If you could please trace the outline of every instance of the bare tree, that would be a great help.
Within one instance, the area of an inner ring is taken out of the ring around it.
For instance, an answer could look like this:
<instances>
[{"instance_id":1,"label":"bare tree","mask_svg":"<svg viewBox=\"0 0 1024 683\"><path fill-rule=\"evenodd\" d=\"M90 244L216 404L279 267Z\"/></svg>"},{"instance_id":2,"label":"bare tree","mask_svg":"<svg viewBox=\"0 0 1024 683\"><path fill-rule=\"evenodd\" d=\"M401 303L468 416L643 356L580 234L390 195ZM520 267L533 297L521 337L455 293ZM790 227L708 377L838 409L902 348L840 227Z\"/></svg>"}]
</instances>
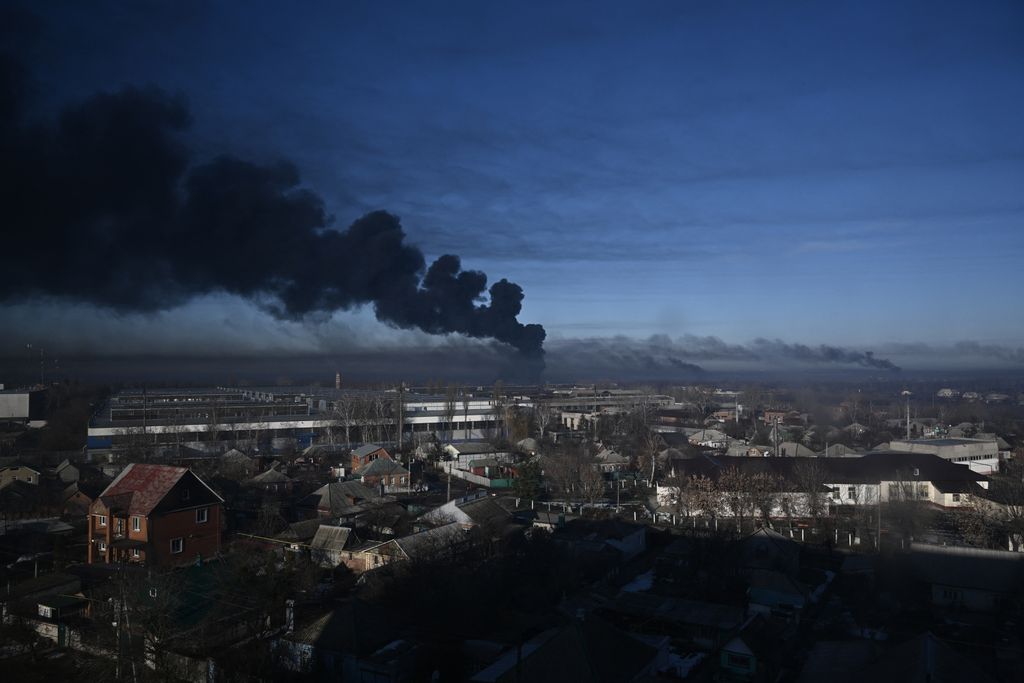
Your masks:
<instances>
[{"instance_id":1,"label":"bare tree","mask_svg":"<svg viewBox=\"0 0 1024 683\"><path fill-rule=\"evenodd\" d=\"M664 442L660 435L648 429L641 440L640 452L636 462L640 473L645 479L649 485L653 487L658 463L658 455L664 446Z\"/></svg>"},{"instance_id":2,"label":"bare tree","mask_svg":"<svg viewBox=\"0 0 1024 683\"><path fill-rule=\"evenodd\" d=\"M805 496L807 514L816 522L828 512L825 490L827 474L824 468L816 458L803 458L798 461L793 468L794 483L798 491Z\"/></svg>"},{"instance_id":3,"label":"bare tree","mask_svg":"<svg viewBox=\"0 0 1024 683\"><path fill-rule=\"evenodd\" d=\"M348 393L344 393L337 397L333 402L331 410L331 416L335 423L340 426L343 431L344 437L344 442L346 449L351 449L351 430L356 414L356 401L354 396Z\"/></svg>"},{"instance_id":4,"label":"bare tree","mask_svg":"<svg viewBox=\"0 0 1024 683\"><path fill-rule=\"evenodd\" d=\"M753 512L752 495L752 483L751 478L735 466L730 466L723 471L718 480L718 486L722 496L722 500L725 507L737 521L738 527L742 529L744 519Z\"/></svg>"},{"instance_id":5,"label":"bare tree","mask_svg":"<svg viewBox=\"0 0 1024 683\"><path fill-rule=\"evenodd\" d=\"M549 404L542 400L538 400L535 404L533 408L534 419L539 431L539 436L542 441L545 437L547 429L554 419L554 412Z\"/></svg>"},{"instance_id":6,"label":"bare tree","mask_svg":"<svg viewBox=\"0 0 1024 683\"><path fill-rule=\"evenodd\" d=\"M763 522L766 526L771 527L771 516L777 505L782 484L781 478L771 473L765 472L758 472L748 478L749 489L752 507L761 517Z\"/></svg>"},{"instance_id":7,"label":"bare tree","mask_svg":"<svg viewBox=\"0 0 1024 683\"><path fill-rule=\"evenodd\" d=\"M579 492L582 499L587 503L591 505L604 497L606 488L606 482L596 462L591 459L587 459L582 461L579 473Z\"/></svg>"},{"instance_id":8,"label":"bare tree","mask_svg":"<svg viewBox=\"0 0 1024 683\"><path fill-rule=\"evenodd\" d=\"M688 478L685 487L685 496L690 509L695 513L700 513L706 516L717 517L721 511L722 498L718 487L714 481L705 475L693 475Z\"/></svg>"}]
</instances>

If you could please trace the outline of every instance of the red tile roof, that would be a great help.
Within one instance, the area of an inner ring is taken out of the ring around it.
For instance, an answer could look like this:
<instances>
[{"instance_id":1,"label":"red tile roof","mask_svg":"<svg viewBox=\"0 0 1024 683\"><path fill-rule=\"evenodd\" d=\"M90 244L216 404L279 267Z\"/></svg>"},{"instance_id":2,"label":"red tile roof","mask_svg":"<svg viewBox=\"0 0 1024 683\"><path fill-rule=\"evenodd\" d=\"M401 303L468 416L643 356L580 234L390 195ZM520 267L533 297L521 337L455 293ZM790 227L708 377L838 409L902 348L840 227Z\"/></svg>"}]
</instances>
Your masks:
<instances>
[{"instance_id":1,"label":"red tile roof","mask_svg":"<svg viewBox=\"0 0 1024 683\"><path fill-rule=\"evenodd\" d=\"M128 514L139 515L148 515L160 502L189 470L182 467L134 463L128 465L101 494L100 498L107 507L127 508Z\"/></svg>"}]
</instances>

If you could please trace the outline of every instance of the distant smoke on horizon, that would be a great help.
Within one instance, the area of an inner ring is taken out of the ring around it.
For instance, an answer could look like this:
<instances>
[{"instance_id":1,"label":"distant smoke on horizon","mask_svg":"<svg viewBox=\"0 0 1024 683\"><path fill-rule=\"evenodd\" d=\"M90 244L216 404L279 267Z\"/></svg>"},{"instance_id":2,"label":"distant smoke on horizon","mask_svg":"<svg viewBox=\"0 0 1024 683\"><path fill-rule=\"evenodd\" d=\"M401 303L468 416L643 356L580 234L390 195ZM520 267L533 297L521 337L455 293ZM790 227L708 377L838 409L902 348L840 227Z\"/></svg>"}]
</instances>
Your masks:
<instances>
[{"instance_id":1,"label":"distant smoke on horizon","mask_svg":"<svg viewBox=\"0 0 1024 683\"><path fill-rule=\"evenodd\" d=\"M184 99L153 88L126 88L63 107L54 121L30 120L26 112L31 83L28 71L12 55L0 53L0 181L4 189L4 256L0 270L0 302L47 298L92 304L124 314L169 310L206 293L225 292L246 298L281 319L312 319L371 303L379 320L403 328L415 328L433 334L455 333L504 342L533 362L543 357L544 327L518 322L524 293L519 285L502 279L487 287L486 274L463 269L458 255L443 255L428 266L421 250L409 244L398 218L384 211L370 212L344 230L333 229L322 198L302 186L298 170L289 162L261 165L226 155L197 164L178 138L189 127L190 115Z\"/></svg>"},{"instance_id":2,"label":"distant smoke on horizon","mask_svg":"<svg viewBox=\"0 0 1024 683\"><path fill-rule=\"evenodd\" d=\"M889 360L875 357L872 351L859 351L827 345L809 346L759 338L747 344L729 344L716 337L689 335L674 339L664 335L654 335L645 339L635 339L622 336L601 338L562 339L549 342L549 357L552 363L578 368L581 373L589 371L608 374L632 372L636 374L661 372L675 376L690 376L706 371L700 363L730 364L735 365L793 363L803 365L824 365L851 366L897 372L901 369Z\"/></svg>"}]
</instances>

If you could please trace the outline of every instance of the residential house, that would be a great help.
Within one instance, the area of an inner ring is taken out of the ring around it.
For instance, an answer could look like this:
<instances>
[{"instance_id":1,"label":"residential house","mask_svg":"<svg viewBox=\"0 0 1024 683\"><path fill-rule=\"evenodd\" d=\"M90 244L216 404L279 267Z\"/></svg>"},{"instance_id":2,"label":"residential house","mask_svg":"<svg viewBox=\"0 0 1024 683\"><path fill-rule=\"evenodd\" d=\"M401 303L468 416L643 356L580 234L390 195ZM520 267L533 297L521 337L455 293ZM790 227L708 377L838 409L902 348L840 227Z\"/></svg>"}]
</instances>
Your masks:
<instances>
[{"instance_id":1,"label":"residential house","mask_svg":"<svg viewBox=\"0 0 1024 683\"><path fill-rule=\"evenodd\" d=\"M395 639L394 634L405 615L391 613L357 599L351 599L343 602L326 613L318 615L305 623L297 625L293 606L289 611L286 624L286 632L274 642L275 661L280 668L289 672L315 676L321 680L368 681L379 683L393 683L410 680L413 674L416 657L415 651Z\"/></svg>"},{"instance_id":2,"label":"residential house","mask_svg":"<svg viewBox=\"0 0 1024 683\"><path fill-rule=\"evenodd\" d=\"M704 648L714 648L723 644L744 623L746 616L742 607L702 601L674 598L653 593L624 591L604 607L604 611L623 627L638 628L642 626L645 630L668 634L674 638L689 640Z\"/></svg>"},{"instance_id":3,"label":"residential house","mask_svg":"<svg viewBox=\"0 0 1024 683\"><path fill-rule=\"evenodd\" d=\"M37 469L21 463L16 463L3 467L0 471L0 488L3 488L12 483L18 481L38 486L41 472Z\"/></svg>"},{"instance_id":4,"label":"residential house","mask_svg":"<svg viewBox=\"0 0 1024 683\"><path fill-rule=\"evenodd\" d=\"M222 476L238 481L252 478L258 472L258 463L256 459L248 456L244 453L237 449L232 448L219 457L219 471Z\"/></svg>"},{"instance_id":5,"label":"residential house","mask_svg":"<svg viewBox=\"0 0 1024 683\"><path fill-rule=\"evenodd\" d=\"M75 480L69 484L62 493L63 503L62 516L78 518L87 514L90 507L106 487L106 484L95 482L84 482Z\"/></svg>"},{"instance_id":6,"label":"residential house","mask_svg":"<svg viewBox=\"0 0 1024 683\"><path fill-rule=\"evenodd\" d=\"M1024 584L1024 554L993 550L912 543L911 548L911 562L917 578L929 586L931 594L931 601L934 606L986 613L998 612L1021 600L1021 588Z\"/></svg>"},{"instance_id":7,"label":"residential house","mask_svg":"<svg viewBox=\"0 0 1024 683\"><path fill-rule=\"evenodd\" d=\"M325 521L320 518L315 518L292 523L288 524L286 529L274 536L276 540L289 542L288 550L295 552L300 552L304 546L308 546L316 534L320 526Z\"/></svg>"},{"instance_id":8,"label":"residential house","mask_svg":"<svg viewBox=\"0 0 1024 683\"><path fill-rule=\"evenodd\" d=\"M345 481L343 482L333 482L320 487L304 500L304 504L314 507L319 517L333 517L348 512L353 506L386 502L394 499L382 497L378 492L359 481Z\"/></svg>"},{"instance_id":9,"label":"residential house","mask_svg":"<svg viewBox=\"0 0 1024 683\"><path fill-rule=\"evenodd\" d=\"M73 464L69 460L65 459L54 469L54 475L62 482L66 484L80 480L80 469Z\"/></svg>"},{"instance_id":10,"label":"residential house","mask_svg":"<svg viewBox=\"0 0 1024 683\"><path fill-rule=\"evenodd\" d=\"M351 456L351 467L353 471L365 466L378 459L394 460L391 454L383 447L376 444L366 444L353 450Z\"/></svg>"},{"instance_id":11,"label":"residential house","mask_svg":"<svg viewBox=\"0 0 1024 683\"><path fill-rule=\"evenodd\" d=\"M552 539L568 548L575 553L601 551L606 548L616 551L625 563L646 550L646 526L614 520L590 520L580 518L567 522L553 533Z\"/></svg>"},{"instance_id":12,"label":"residential house","mask_svg":"<svg viewBox=\"0 0 1024 683\"><path fill-rule=\"evenodd\" d=\"M722 432L714 429L701 429L695 431L688 439L690 444L707 448L726 450L733 440Z\"/></svg>"},{"instance_id":13,"label":"residential house","mask_svg":"<svg viewBox=\"0 0 1024 683\"><path fill-rule=\"evenodd\" d=\"M362 552L362 558L366 570L371 570L391 563L412 560L432 560L456 556L466 541L466 531L460 523L452 522L439 527L383 542L369 548Z\"/></svg>"},{"instance_id":14,"label":"residential house","mask_svg":"<svg viewBox=\"0 0 1024 683\"><path fill-rule=\"evenodd\" d=\"M220 551L223 499L211 489L189 468L135 463L128 465L106 488L88 509L88 563L125 561L158 566L171 566L192 563L198 558L217 555Z\"/></svg>"},{"instance_id":15,"label":"residential house","mask_svg":"<svg viewBox=\"0 0 1024 683\"><path fill-rule=\"evenodd\" d=\"M347 527L327 525L320 525L310 543L310 550L313 560L324 567L336 567L341 564L354 559L349 551L360 543L353 530Z\"/></svg>"},{"instance_id":16,"label":"residential house","mask_svg":"<svg viewBox=\"0 0 1024 683\"><path fill-rule=\"evenodd\" d=\"M410 471L390 458L379 457L356 469L354 474L361 482L369 487L377 488L384 492L407 492L411 490L410 479Z\"/></svg>"},{"instance_id":17,"label":"residential house","mask_svg":"<svg viewBox=\"0 0 1024 683\"><path fill-rule=\"evenodd\" d=\"M725 681L777 680L782 664L789 662L783 647L784 633L779 631L775 623L759 615L755 615L744 624L739 632L722 647L719 653L719 674L716 680Z\"/></svg>"},{"instance_id":18,"label":"residential house","mask_svg":"<svg viewBox=\"0 0 1024 683\"><path fill-rule=\"evenodd\" d=\"M620 454L613 449L603 448L595 455L596 465L601 472L606 473L621 471L627 469L630 463L629 458Z\"/></svg>"},{"instance_id":19,"label":"residential house","mask_svg":"<svg viewBox=\"0 0 1024 683\"><path fill-rule=\"evenodd\" d=\"M453 500L423 515L421 519L434 523L447 523L456 522L466 529L481 526L493 530L497 530L512 521L512 514L492 497L483 492Z\"/></svg>"},{"instance_id":20,"label":"residential house","mask_svg":"<svg viewBox=\"0 0 1024 683\"><path fill-rule=\"evenodd\" d=\"M472 462L487 459L491 459L501 463L511 462L511 455L508 451L500 450L485 442L465 442L467 443L449 444L445 445L443 449L444 455L453 462L458 469L468 470Z\"/></svg>"},{"instance_id":21,"label":"residential house","mask_svg":"<svg viewBox=\"0 0 1024 683\"><path fill-rule=\"evenodd\" d=\"M275 463L267 470L243 482L243 486L247 488L255 488L270 493L287 494L292 491L294 484L294 480L282 472L277 468L280 466Z\"/></svg>"}]
</instances>

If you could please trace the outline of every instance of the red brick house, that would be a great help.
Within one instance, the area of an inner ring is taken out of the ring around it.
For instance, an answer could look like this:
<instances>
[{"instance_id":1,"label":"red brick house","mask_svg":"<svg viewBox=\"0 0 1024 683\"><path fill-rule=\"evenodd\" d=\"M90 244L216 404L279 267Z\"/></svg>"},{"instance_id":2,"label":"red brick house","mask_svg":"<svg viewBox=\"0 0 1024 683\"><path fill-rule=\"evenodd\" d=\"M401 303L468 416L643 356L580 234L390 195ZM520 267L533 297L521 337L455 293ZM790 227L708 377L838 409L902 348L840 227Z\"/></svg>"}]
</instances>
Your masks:
<instances>
[{"instance_id":1,"label":"red brick house","mask_svg":"<svg viewBox=\"0 0 1024 683\"><path fill-rule=\"evenodd\" d=\"M187 468L136 463L128 465L110 484L89 507L88 528L88 563L109 563L123 561L159 566L171 566L192 563L199 557L212 557L220 552L220 530L223 499L205 484L197 475Z\"/></svg>"},{"instance_id":2,"label":"red brick house","mask_svg":"<svg viewBox=\"0 0 1024 683\"><path fill-rule=\"evenodd\" d=\"M366 444L352 451L351 460L351 468L354 471L378 459L383 458L389 460L393 460L392 456L384 447L374 444Z\"/></svg>"}]
</instances>

